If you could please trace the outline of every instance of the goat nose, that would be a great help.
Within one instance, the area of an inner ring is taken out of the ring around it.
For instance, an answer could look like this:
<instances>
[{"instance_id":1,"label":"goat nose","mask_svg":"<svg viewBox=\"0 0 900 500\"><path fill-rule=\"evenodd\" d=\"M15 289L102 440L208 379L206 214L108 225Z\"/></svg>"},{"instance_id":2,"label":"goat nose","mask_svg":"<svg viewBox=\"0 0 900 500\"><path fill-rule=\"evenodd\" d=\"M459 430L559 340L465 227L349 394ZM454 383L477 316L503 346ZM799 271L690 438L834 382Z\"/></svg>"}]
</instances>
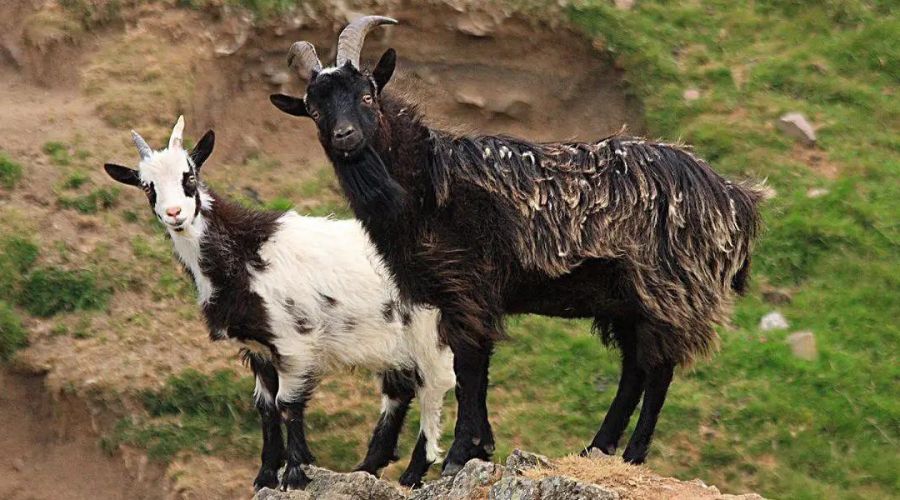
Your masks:
<instances>
[{"instance_id":1,"label":"goat nose","mask_svg":"<svg viewBox=\"0 0 900 500\"><path fill-rule=\"evenodd\" d=\"M166 215L171 216L169 217L174 217L178 216L181 212L181 208L179 207L171 207L166 209Z\"/></svg>"},{"instance_id":2,"label":"goat nose","mask_svg":"<svg viewBox=\"0 0 900 500\"><path fill-rule=\"evenodd\" d=\"M355 128L351 125L344 125L346 126L336 127L333 133L335 139L343 139L349 136L355 132Z\"/></svg>"}]
</instances>

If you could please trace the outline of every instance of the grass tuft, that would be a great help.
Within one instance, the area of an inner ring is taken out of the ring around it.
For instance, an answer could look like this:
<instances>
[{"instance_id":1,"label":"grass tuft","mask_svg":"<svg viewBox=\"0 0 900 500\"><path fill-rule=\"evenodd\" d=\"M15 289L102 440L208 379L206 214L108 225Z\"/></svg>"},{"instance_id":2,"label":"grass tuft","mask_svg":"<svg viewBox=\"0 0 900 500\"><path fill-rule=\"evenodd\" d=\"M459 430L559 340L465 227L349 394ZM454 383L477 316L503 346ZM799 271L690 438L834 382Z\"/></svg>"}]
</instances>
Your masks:
<instances>
[{"instance_id":1,"label":"grass tuft","mask_svg":"<svg viewBox=\"0 0 900 500\"><path fill-rule=\"evenodd\" d=\"M190 450L206 454L221 452L232 452L252 453L259 450L258 417L252 402L253 380L249 377L239 377L228 371L220 371L208 376L193 370L187 370L178 375L170 377L160 391L145 391L142 395L143 404L151 419L144 421L125 419L120 422L113 438L114 442L136 445L147 449L150 457L156 460L169 460L179 451Z\"/></svg>"},{"instance_id":2,"label":"grass tuft","mask_svg":"<svg viewBox=\"0 0 900 500\"><path fill-rule=\"evenodd\" d=\"M8 360L15 351L27 345L27 335L15 310L6 302L0 300L0 360Z\"/></svg>"},{"instance_id":3,"label":"grass tuft","mask_svg":"<svg viewBox=\"0 0 900 500\"><path fill-rule=\"evenodd\" d=\"M112 188L102 187L94 190L87 194L73 197L60 197L58 203L61 208L73 209L84 214L94 214L102 210L106 210L115 206L117 203L120 192L119 188Z\"/></svg>"},{"instance_id":4,"label":"grass tuft","mask_svg":"<svg viewBox=\"0 0 900 500\"><path fill-rule=\"evenodd\" d=\"M31 314L41 317L47 317L63 312L68 312L80 310L101 310L106 308L112 292L109 288L101 285L96 275L89 271L72 271L51 267L32 271L23 283L19 303L23 307Z\"/></svg>"},{"instance_id":5,"label":"grass tuft","mask_svg":"<svg viewBox=\"0 0 900 500\"><path fill-rule=\"evenodd\" d=\"M11 300L17 295L16 291L25 274L29 271L37 258L39 253L38 247L28 239L12 236L0 240L0 300Z\"/></svg>"},{"instance_id":6,"label":"grass tuft","mask_svg":"<svg viewBox=\"0 0 900 500\"><path fill-rule=\"evenodd\" d=\"M22 177L22 168L20 164L12 160L5 153L0 153L0 186L1 186L7 189L13 189Z\"/></svg>"}]
</instances>

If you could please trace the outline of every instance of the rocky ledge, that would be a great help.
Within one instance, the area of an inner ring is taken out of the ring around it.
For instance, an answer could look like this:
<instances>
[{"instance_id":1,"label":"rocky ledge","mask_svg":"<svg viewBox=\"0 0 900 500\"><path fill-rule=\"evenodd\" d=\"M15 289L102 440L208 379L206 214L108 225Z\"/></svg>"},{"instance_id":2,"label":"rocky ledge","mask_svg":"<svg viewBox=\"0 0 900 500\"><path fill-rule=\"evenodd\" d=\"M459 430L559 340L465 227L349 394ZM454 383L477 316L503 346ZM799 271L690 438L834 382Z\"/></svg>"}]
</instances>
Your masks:
<instances>
[{"instance_id":1,"label":"rocky ledge","mask_svg":"<svg viewBox=\"0 0 900 500\"><path fill-rule=\"evenodd\" d=\"M715 486L708 486L699 480L685 481L659 476L644 467L626 465L619 458L599 455L587 457L569 457L552 461L543 456L515 449L504 465L477 460L470 461L457 475L428 482L421 489L409 490L363 472L339 473L316 467L307 469L311 482L304 491L283 492L265 488L256 495L255 500L304 500L313 499L336 500L355 499L390 500L484 499L497 500L577 500L597 499L604 500L647 499L705 499L762 500L757 494L730 495L721 493Z\"/></svg>"}]
</instances>

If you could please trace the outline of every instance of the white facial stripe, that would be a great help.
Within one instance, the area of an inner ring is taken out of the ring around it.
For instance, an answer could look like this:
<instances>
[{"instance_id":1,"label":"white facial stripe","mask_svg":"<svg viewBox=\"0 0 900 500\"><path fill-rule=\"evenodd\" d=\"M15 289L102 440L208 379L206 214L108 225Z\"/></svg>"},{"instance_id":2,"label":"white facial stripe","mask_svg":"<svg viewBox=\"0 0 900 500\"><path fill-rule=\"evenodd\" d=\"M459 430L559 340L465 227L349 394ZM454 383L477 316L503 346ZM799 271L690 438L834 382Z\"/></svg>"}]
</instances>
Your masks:
<instances>
[{"instance_id":1,"label":"white facial stripe","mask_svg":"<svg viewBox=\"0 0 900 500\"><path fill-rule=\"evenodd\" d=\"M156 202L154 209L157 215L167 224L176 224L180 222L190 223L196 211L197 198L193 196L186 196L184 191L183 182L185 174L191 171L190 159L187 152L181 149L166 150L155 152L148 158L140 163L139 169L142 182L147 183L152 182L156 193Z\"/></svg>"}]
</instances>

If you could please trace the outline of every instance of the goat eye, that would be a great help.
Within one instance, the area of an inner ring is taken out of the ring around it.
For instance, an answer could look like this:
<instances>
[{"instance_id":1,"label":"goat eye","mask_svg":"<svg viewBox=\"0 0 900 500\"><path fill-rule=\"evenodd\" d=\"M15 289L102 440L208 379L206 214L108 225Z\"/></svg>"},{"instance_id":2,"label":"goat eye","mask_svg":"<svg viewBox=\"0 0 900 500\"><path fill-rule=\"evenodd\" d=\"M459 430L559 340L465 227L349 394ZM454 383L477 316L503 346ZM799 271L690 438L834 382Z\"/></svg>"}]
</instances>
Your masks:
<instances>
[{"instance_id":1,"label":"goat eye","mask_svg":"<svg viewBox=\"0 0 900 500\"><path fill-rule=\"evenodd\" d=\"M318 121L320 117L320 112L317 110L311 110L309 114L313 120Z\"/></svg>"},{"instance_id":2,"label":"goat eye","mask_svg":"<svg viewBox=\"0 0 900 500\"><path fill-rule=\"evenodd\" d=\"M362 102L367 105L369 105L373 104L374 100L372 95L370 94L364 94L362 97Z\"/></svg>"},{"instance_id":3,"label":"goat eye","mask_svg":"<svg viewBox=\"0 0 900 500\"><path fill-rule=\"evenodd\" d=\"M142 184L142 189L145 193L149 194L150 192L150 188L149 184Z\"/></svg>"}]
</instances>

